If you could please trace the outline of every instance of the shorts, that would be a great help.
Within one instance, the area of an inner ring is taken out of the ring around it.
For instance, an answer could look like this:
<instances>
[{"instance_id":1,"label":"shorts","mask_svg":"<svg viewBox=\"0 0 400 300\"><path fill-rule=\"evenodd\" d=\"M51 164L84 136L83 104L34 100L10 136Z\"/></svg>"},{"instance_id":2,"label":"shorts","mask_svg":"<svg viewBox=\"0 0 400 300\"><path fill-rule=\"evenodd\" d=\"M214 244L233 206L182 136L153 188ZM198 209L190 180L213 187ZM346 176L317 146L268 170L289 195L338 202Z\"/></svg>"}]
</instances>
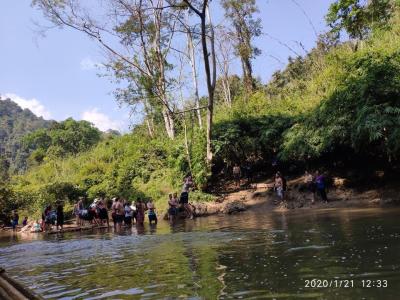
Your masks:
<instances>
[{"instance_id":1,"label":"shorts","mask_svg":"<svg viewBox=\"0 0 400 300\"><path fill-rule=\"evenodd\" d=\"M317 192L316 191L316 187L315 183L311 182L312 183L308 183L307 186L308 190L313 193Z\"/></svg>"},{"instance_id":2,"label":"shorts","mask_svg":"<svg viewBox=\"0 0 400 300\"><path fill-rule=\"evenodd\" d=\"M43 223L50 225L55 225L55 223L56 219L50 217L46 217L45 220L45 222Z\"/></svg>"},{"instance_id":3,"label":"shorts","mask_svg":"<svg viewBox=\"0 0 400 300\"><path fill-rule=\"evenodd\" d=\"M180 196L180 201L178 201L182 204L187 204L189 199L189 197L188 192L182 192Z\"/></svg>"},{"instance_id":4,"label":"shorts","mask_svg":"<svg viewBox=\"0 0 400 300\"><path fill-rule=\"evenodd\" d=\"M57 219L57 225L62 226L64 225L64 217L58 216Z\"/></svg>"},{"instance_id":5,"label":"shorts","mask_svg":"<svg viewBox=\"0 0 400 300\"><path fill-rule=\"evenodd\" d=\"M156 214L152 213L151 215L149 212L148 216L149 222L156 221L157 221L157 217Z\"/></svg>"},{"instance_id":6,"label":"shorts","mask_svg":"<svg viewBox=\"0 0 400 300\"><path fill-rule=\"evenodd\" d=\"M120 215L116 214L114 218L114 222L117 223L122 223L124 220L124 215Z\"/></svg>"},{"instance_id":7,"label":"shorts","mask_svg":"<svg viewBox=\"0 0 400 300\"><path fill-rule=\"evenodd\" d=\"M173 216L177 215L178 211L177 208L173 207L171 207L170 209L169 207L168 214Z\"/></svg>"},{"instance_id":8,"label":"shorts","mask_svg":"<svg viewBox=\"0 0 400 300\"><path fill-rule=\"evenodd\" d=\"M276 190L277 194L278 197L282 199L283 199L283 196L284 192L282 187L278 187Z\"/></svg>"},{"instance_id":9,"label":"shorts","mask_svg":"<svg viewBox=\"0 0 400 300\"><path fill-rule=\"evenodd\" d=\"M105 208L101 208L103 209L100 209L99 213L99 217L101 220L108 219L108 214L106 209Z\"/></svg>"},{"instance_id":10,"label":"shorts","mask_svg":"<svg viewBox=\"0 0 400 300\"><path fill-rule=\"evenodd\" d=\"M128 216L130 217L124 217L124 223L127 225L131 225L132 223L132 217Z\"/></svg>"}]
</instances>

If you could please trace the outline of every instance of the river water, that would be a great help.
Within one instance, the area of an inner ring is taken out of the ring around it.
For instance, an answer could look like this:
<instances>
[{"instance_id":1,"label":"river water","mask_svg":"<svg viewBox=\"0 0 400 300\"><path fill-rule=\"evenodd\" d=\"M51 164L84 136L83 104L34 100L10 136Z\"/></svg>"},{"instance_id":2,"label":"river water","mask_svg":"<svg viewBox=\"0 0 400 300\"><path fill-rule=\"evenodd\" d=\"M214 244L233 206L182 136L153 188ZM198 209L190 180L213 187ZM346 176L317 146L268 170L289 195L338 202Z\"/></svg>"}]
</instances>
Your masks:
<instances>
[{"instance_id":1,"label":"river water","mask_svg":"<svg viewBox=\"0 0 400 300\"><path fill-rule=\"evenodd\" d=\"M343 209L311 211L305 210L283 213L267 213L261 209L246 212L232 216L221 215L184 221L171 227L168 223L161 222L156 228L146 224L144 229L127 231L120 234L104 231L44 236L0 236L0 264L11 275L47 299L263 299L400 299L400 209L371 209L355 210Z\"/></svg>"}]
</instances>

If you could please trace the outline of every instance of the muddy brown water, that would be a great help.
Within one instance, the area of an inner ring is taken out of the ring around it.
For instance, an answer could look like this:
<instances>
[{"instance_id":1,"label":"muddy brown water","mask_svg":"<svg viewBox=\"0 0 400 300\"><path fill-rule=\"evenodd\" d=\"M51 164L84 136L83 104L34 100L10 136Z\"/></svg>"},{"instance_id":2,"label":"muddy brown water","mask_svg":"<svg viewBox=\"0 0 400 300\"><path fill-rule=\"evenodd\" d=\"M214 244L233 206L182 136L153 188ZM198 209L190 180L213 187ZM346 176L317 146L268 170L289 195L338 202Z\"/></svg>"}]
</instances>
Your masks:
<instances>
[{"instance_id":1,"label":"muddy brown water","mask_svg":"<svg viewBox=\"0 0 400 300\"><path fill-rule=\"evenodd\" d=\"M273 213L258 209L231 216L221 215L184 221L173 226L163 221L151 228L147 223L143 229L126 230L118 234L106 230L45 236L41 234L31 235L0 235L0 265L6 269L11 276L47 299L264 299L400 299L400 209L362 209L300 210L293 212Z\"/></svg>"}]
</instances>

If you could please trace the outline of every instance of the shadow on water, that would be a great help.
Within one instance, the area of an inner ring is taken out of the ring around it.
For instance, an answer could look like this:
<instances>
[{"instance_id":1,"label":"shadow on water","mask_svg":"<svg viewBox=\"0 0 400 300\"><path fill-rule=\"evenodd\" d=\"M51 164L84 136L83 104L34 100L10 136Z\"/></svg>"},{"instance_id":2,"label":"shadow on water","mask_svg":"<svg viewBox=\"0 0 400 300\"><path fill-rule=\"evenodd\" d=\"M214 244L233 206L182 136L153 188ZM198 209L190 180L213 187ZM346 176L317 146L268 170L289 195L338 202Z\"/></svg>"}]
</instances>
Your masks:
<instances>
[{"instance_id":1,"label":"shadow on water","mask_svg":"<svg viewBox=\"0 0 400 300\"><path fill-rule=\"evenodd\" d=\"M289 299L301 297L308 299L396 299L400 292L400 227L398 219L399 210L349 210L297 211L288 213L266 213L262 210L250 211L232 216L216 216L179 222L173 226L165 222L137 227L115 234L110 230L105 229L89 232L48 235L16 235L0 236L0 265L5 267L11 275L48 299L156 299L168 297L172 298L211 299L237 299L244 298L261 299L278 298ZM353 280L354 288L305 288L305 281L313 278L330 280L341 279ZM388 288L362 288L362 280L388 280Z\"/></svg>"}]
</instances>

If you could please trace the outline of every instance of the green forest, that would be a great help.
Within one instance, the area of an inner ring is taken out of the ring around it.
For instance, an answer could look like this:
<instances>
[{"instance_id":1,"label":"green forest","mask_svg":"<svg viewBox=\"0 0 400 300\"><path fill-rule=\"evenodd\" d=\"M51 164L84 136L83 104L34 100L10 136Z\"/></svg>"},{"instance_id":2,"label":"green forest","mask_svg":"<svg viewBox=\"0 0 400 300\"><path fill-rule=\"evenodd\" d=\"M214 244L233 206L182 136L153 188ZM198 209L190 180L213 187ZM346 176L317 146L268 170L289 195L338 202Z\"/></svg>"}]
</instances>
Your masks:
<instances>
[{"instance_id":1,"label":"green forest","mask_svg":"<svg viewBox=\"0 0 400 300\"><path fill-rule=\"evenodd\" d=\"M168 193L180 190L183 178L188 174L193 174L196 189L191 195L191 201L209 201L215 198L212 192L215 183L230 177L233 164L249 164L258 173L265 176L271 175L271 162L276 159L287 174L299 174L308 168L322 168L333 172L352 169L365 173L383 169L397 173L400 156L400 10L398 1L374 1L338 0L331 5L325 19L331 30L321 34L314 48L306 55L290 58L285 68L274 73L270 81L264 84L252 76L251 69L258 52L252 43L261 29L251 15L242 16L239 11L256 11L255 1L224 0L224 8L228 19L232 20L233 34L240 35L234 28L246 28L242 43L233 45L235 54L242 62L244 76L223 73L216 77L213 85L213 74L207 74L207 95L197 95L197 101L184 101L182 106L165 105L163 94L169 95L164 88L170 84L166 75L174 66L160 58L156 49L143 58L154 64L152 72L139 73L122 58L110 62L108 69L116 79L128 81L128 87L115 93L118 101L135 104L141 99L146 114L142 123L134 127L130 133L120 135L116 132L102 133L87 122L68 119L62 122L24 121L30 113L22 110L15 113L13 120L0 100L1 137L9 129L8 142L12 156L2 155L2 174L0 189L0 204L5 214L16 208L37 214L49 203L64 200L66 210L70 209L79 195L88 198L120 196L129 199L154 199L159 208L165 208ZM128 20L115 30L128 45L140 36L151 40L155 24L148 20L140 31L133 22ZM45 5L49 1L33 1L35 5L57 24L65 26L78 24L62 24L68 13L67 5L51 7ZM199 12L199 25L207 21L206 14L184 1L175 5L181 10L194 10L194 17ZM153 72L158 64L165 64L165 73ZM212 25L200 27L213 36ZM29 124L30 128L21 136L23 124ZM17 155L27 156L15 163ZM19 151L12 150L17 140ZM55 11L61 19L53 19ZM6 165L13 165L4 172ZM213 43L212 37L205 42Z\"/></svg>"}]
</instances>

